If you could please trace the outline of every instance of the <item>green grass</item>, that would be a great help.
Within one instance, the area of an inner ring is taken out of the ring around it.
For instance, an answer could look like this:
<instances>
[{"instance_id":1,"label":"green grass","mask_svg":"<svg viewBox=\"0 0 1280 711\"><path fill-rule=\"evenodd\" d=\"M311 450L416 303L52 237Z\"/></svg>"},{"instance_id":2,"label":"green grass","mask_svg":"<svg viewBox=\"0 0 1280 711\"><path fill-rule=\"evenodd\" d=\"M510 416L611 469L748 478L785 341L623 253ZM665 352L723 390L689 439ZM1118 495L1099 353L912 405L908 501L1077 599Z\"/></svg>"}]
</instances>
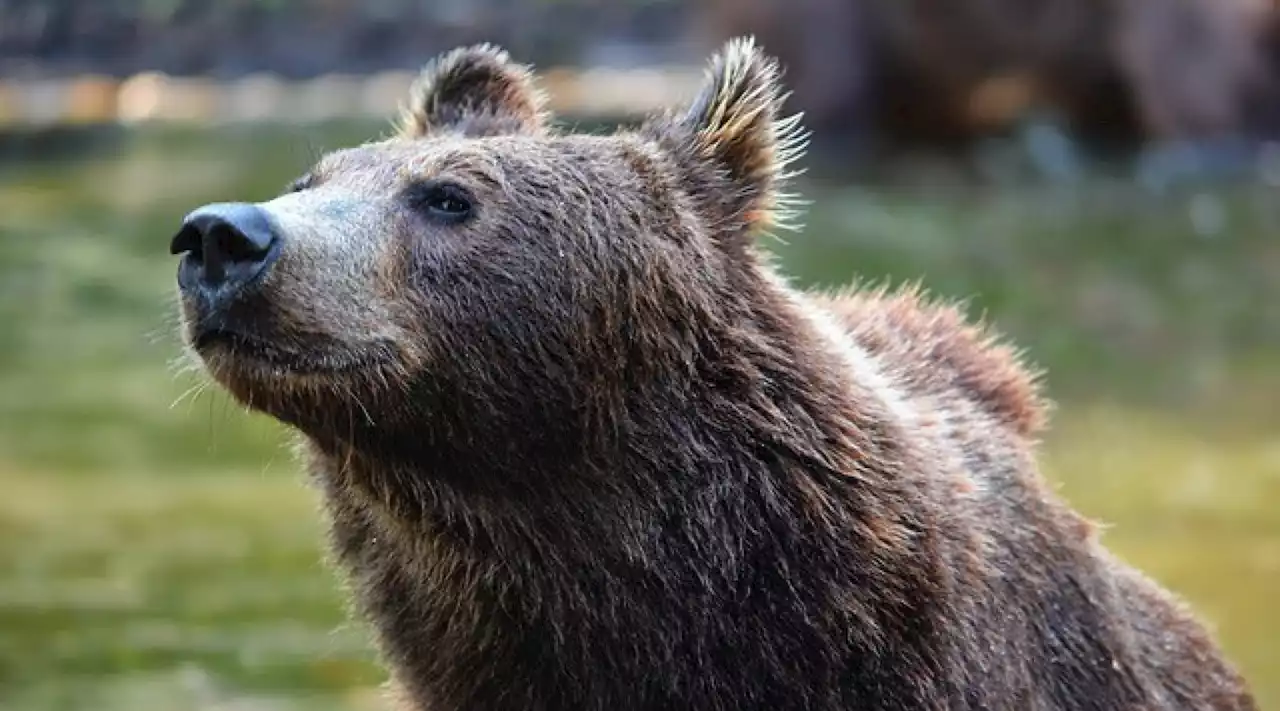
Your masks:
<instances>
[{"instance_id":1,"label":"green grass","mask_svg":"<svg viewBox=\"0 0 1280 711\"><path fill-rule=\"evenodd\" d=\"M317 149L361 139L383 127L342 126L311 130L262 129L197 136L173 130L105 136L100 150L74 159L0 165L0 710L377 709L376 687L382 680L363 627L348 620L341 585L324 564L316 499L296 467L287 433L265 418L246 415L216 391L184 396L200 379L177 370L167 238L185 211L207 200L265 197L302 169ZM1217 628L1229 652L1250 675L1266 709L1280 704L1280 471L1280 419L1274 412L1280 376L1280 211L1261 187L1213 188L1198 196L1148 197L1122 186L1092 184L1071 192L1028 187L925 192L812 187L807 230L776 245L785 264L809 283L834 285L859 275L866 279L920 280L940 295L967 298L1049 370L1049 385L1060 403L1043 457L1046 472L1082 510L1109 526L1105 538L1119 553L1183 595ZM1203 225L1216 204L1222 211L1218 229Z\"/></svg>"}]
</instances>

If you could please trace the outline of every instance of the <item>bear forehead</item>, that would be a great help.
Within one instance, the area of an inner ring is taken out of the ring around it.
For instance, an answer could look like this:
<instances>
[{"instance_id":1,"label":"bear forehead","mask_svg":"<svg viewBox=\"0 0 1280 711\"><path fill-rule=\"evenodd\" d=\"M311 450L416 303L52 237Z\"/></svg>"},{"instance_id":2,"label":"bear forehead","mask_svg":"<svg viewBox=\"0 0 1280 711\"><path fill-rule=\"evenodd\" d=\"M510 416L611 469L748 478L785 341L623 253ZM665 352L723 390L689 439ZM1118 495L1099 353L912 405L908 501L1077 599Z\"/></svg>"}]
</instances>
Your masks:
<instances>
[{"instance_id":1,"label":"bear forehead","mask_svg":"<svg viewBox=\"0 0 1280 711\"><path fill-rule=\"evenodd\" d=\"M365 185L444 176L498 185L550 176L598 177L602 174L618 174L620 166L633 165L638 155L650 153L631 136L555 135L507 135L476 137L445 134L413 140L396 139L339 149L324 155L311 170L310 177L315 181ZM618 159L624 156L628 158L620 163Z\"/></svg>"}]
</instances>

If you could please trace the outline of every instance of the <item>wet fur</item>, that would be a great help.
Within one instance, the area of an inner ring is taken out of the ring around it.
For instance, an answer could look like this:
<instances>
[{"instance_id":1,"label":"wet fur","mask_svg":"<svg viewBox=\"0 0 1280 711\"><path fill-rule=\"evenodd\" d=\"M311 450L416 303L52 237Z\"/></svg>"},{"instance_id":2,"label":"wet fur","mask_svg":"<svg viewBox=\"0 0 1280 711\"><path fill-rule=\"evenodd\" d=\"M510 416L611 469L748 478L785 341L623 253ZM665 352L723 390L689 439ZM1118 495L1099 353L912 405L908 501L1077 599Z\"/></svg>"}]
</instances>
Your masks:
<instances>
[{"instance_id":1,"label":"wet fur","mask_svg":"<svg viewBox=\"0 0 1280 711\"><path fill-rule=\"evenodd\" d=\"M311 258L283 256L266 292L282 317L269 327L285 345L327 333L317 353L349 348L376 356L369 367L332 373L295 373L225 349L200 353L215 377L240 399L300 428L326 505L334 562L349 575L358 609L374 626L402 708L415 711L699 709L1254 709L1243 683L1182 604L1101 549L1090 525L1059 500L1037 474L1033 445L1047 408L1017 355L952 309L909 290L806 294L787 285L753 245L779 218L786 163L799 141L795 122L781 117L777 66L740 40L711 63L705 90L690 106L613 137L560 137L533 118L525 70L490 48L457 51L425 74L397 138L328 156L274 210L287 217L312 205L328 217L280 219L299 241L318 240ZM449 231L426 226L390 196L419 175L453 175L482 195L473 221ZM301 296L345 288L327 270L363 275L361 300L323 299L304 309ZM363 221L346 229L327 205L362 194Z\"/></svg>"}]
</instances>

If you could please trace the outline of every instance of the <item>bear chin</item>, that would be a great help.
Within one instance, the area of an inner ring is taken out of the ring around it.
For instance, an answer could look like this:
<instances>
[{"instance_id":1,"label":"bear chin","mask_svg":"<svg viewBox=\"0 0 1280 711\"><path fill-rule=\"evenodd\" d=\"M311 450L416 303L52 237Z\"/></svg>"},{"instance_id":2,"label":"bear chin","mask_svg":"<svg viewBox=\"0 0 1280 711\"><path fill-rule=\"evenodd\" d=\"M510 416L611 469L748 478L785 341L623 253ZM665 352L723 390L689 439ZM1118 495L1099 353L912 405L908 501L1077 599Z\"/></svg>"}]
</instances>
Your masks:
<instances>
[{"instance_id":1,"label":"bear chin","mask_svg":"<svg viewBox=\"0 0 1280 711\"><path fill-rule=\"evenodd\" d=\"M300 350L285 349L265 339L223 331L206 331L188 340L188 346L205 370L241 404L251 410L262 412L286 423L310 430L308 413L357 409L361 400L378 396L381 388L389 387L395 377L404 372L392 343L379 343Z\"/></svg>"},{"instance_id":2,"label":"bear chin","mask_svg":"<svg viewBox=\"0 0 1280 711\"><path fill-rule=\"evenodd\" d=\"M282 347L270 339L223 329L207 329L192 337L190 345L206 362L215 357L238 369L253 368L266 370L274 377L305 376L336 376L346 373L380 367L389 364L394 347L388 343L359 344L355 346L339 345L312 346L308 344L303 348Z\"/></svg>"}]
</instances>

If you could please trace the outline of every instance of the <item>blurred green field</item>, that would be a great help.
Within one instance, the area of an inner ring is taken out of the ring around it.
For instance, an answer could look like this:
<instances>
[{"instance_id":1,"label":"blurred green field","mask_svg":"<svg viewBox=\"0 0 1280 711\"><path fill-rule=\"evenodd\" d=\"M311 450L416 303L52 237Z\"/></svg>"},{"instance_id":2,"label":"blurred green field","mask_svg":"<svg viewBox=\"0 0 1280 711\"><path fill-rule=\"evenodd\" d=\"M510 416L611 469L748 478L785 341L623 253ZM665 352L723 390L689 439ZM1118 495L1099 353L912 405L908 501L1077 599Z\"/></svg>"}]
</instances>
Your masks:
<instances>
[{"instance_id":1,"label":"blurred green field","mask_svg":"<svg viewBox=\"0 0 1280 711\"><path fill-rule=\"evenodd\" d=\"M0 709L7 711L281 709L373 709L381 677L362 627L347 620L341 589L323 562L316 496L302 484L286 432L264 418L247 415L178 367L167 239L185 210L212 199L259 199L279 189L320 150L373 136L383 126L340 126L318 129L223 130L212 135L157 130L106 137L94 150L0 162ZM1229 651L1251 677L1265 708L1280 708L1280 416L1280 206L1275 187L1240 186L1153 197L1120 184L1093 183L1068 189L1012 185L949 191L808 186L808 228L771 243L803 282L832 286L854 278L923 281L933 292L970 301L1049 369L1048 384L1060 404L1044 455L1046 471L1081 509L1110 526L1106 539L1115 549L1185 596L1217 627Z\"/></svg>"}]
</instances>

